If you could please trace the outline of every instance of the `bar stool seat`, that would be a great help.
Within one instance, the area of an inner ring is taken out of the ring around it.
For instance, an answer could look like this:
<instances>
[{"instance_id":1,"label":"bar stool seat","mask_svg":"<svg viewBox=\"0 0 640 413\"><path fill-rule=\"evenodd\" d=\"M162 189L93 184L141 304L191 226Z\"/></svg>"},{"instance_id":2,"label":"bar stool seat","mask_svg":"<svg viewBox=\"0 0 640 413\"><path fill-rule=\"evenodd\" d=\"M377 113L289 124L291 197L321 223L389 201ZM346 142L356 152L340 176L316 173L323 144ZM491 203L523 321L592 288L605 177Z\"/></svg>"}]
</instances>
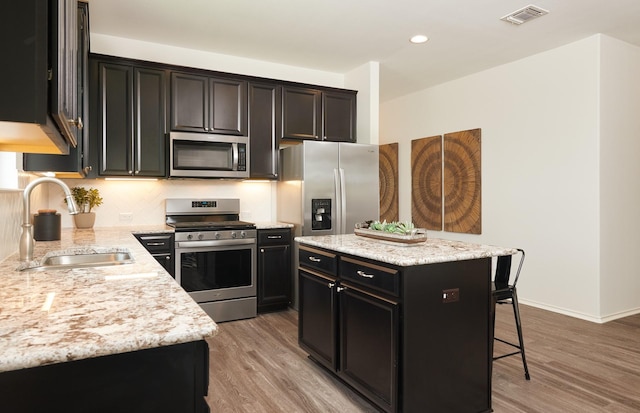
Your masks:
<instances>
[{"instance_id":1,"label":"bar stool seat","mask_svg":"<svg viewBox=\"0 0 640 413\"><path fill-rule=\"evenodd\" d=\"M516 285L518 280L525 256L524 250L518 249L521 254L520 262L512 284L510 284L510 279L512 259L512 255L498 257L495 276L492 285L493 307L493 319L494 339L510 346L516 349L516 351L497 356L493 356L493 361L507 357L520 354L523 362L526 380L530 380L530 376L526 360L524 343L519 309L517 295ZM495 337L495 304L512 304L519 343L517 344L513 343L497 337Z\"/></svg>"}]
</instances>

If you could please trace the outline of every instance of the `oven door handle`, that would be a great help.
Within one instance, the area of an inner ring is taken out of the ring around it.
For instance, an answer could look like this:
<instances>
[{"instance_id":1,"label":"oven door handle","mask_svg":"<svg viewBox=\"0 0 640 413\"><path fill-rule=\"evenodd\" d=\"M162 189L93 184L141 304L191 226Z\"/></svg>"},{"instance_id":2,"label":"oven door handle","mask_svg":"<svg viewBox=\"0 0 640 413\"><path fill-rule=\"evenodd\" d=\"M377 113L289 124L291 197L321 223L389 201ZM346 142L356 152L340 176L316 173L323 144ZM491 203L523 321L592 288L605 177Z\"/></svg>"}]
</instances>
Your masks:
<instances>
[{"instance_id":1,"label":"oven door handle","mask_svg":"<svg viewBox=\"0 0 640 413\"><path fill-rule=\"evenodd\" d=\"M175 241L175 248L186 248L209 247L220 247L236 245L244 245L255 244L256 240L253 238L251 239L239 239L217 240L211 240L203 241L199 240L195 241Z\"/></svg>"}]
</instances>

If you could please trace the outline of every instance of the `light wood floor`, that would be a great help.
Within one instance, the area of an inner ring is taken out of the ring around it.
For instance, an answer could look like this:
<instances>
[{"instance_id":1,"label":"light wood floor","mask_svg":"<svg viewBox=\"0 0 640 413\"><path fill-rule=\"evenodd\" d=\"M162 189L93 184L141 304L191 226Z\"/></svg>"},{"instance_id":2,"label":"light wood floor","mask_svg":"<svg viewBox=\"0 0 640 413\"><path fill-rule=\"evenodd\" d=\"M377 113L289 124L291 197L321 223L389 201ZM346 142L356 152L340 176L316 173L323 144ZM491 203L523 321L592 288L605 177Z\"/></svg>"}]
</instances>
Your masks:
<instances>
[{"instance_id":1,"label":"light wood floor","mask_svg":"<svg viewBox=\"0 0 640 413\"><path fill-rule=\"evenodd\" d=\"M521 360L516 355L493 363L493 388L492 401L494 413L599 413L603 412L622 413L640 412L640 314L604 324L597 324L522 305L521 314L531 381L525 381ZM259 316L253 319L221 323L219 335L209 339L210 351L210 381L208 401L212 412L319 413L376 412L375 408L308 359L297 343L297 312L289 310ZM497 306L496 336L516 340L511 306ZM496 343L495 354L505 349L504 345Z\"/></svg>"}]
</instances>

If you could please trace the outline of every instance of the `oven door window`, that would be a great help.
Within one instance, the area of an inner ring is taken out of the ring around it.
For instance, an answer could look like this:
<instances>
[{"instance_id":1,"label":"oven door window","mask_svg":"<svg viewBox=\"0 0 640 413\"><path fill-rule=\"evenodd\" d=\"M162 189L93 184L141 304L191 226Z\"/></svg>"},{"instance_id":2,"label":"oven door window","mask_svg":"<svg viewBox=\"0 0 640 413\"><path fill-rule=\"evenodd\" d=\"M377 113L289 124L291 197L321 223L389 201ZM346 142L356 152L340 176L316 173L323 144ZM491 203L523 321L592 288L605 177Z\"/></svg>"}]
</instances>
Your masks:
<instances>
[{"instance_id":1,"label":"oven door window","mask_svg":"<svg viewBox=\"0 0 640 413\"><path fill-rule=\"evenodd\" d=\"M233 146L231 143L209 142L178 140L173 140L173 169L178 170L218 170L229 171L233 170Z\"/></svg>"},{"instance_id":2,"label":"oven door window","mask_svg":"<svg viewBox=\"0 0 640 413\"><path fill-rule=\"evenodd\" d=\"M252 286L251 249L196 252L182 252L180 258L181 286L188 292L192 292Z\"/></svg>"}]
</instances>

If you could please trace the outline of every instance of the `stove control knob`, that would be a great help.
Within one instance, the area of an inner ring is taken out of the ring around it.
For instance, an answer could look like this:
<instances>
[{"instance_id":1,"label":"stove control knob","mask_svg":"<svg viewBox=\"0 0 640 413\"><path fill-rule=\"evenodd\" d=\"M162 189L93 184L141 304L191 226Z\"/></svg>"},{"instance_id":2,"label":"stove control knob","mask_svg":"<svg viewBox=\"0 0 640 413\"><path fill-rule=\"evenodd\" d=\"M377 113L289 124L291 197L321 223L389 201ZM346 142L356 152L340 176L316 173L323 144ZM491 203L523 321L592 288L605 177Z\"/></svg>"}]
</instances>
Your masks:
<instances>
[{"instance_id":1,"label":"stove control knob","mask_svg":"<svg viewBox=\"0 0 640 413\"><path fill-rule=\"evenodd\" d=\"M232 233L231 231L231 237L235 239L236 237L237 239L237 234L234 230Z\"/></svg>"},{"instance_id":2,"label":"stove control knob","mask_svg":"<svg viewBox=\"0 0 640 413\"><path fill-rule=\"evenodd\" d=\"M193 236L192 234L188 234L187 237L188 240L190 240L194 237Z\"/></svg>"},{"instance_id":3,"label":"stove control knob","mask_svg":"<svg viewBox=\"0 0 640 413\"><path fill-rule=\"evenodd\" d=\"M218 239L220 239L221 235L220 232L216 232L215 234L215 238Z\"/></svg>"},{"instance_id":4,"label":"stove control knob","mask_svg":"<svg viewBox=\"0 0 640 413\"><path fill-rule=\"evenodd\" d=\"M198 235L198 239L201 240L204 238L204 234L200 233Z\"/></svg>"},{"instance_id":5,"label":"stove control knob","mask_svg":"<svg viewBox=\"0 0 640 413\"><path fill-rule=\"evenodd\" d=\"M246 234L247 235L245 231L241 231L241 238L246 238Z\"/></svg>"}]
</instances>

